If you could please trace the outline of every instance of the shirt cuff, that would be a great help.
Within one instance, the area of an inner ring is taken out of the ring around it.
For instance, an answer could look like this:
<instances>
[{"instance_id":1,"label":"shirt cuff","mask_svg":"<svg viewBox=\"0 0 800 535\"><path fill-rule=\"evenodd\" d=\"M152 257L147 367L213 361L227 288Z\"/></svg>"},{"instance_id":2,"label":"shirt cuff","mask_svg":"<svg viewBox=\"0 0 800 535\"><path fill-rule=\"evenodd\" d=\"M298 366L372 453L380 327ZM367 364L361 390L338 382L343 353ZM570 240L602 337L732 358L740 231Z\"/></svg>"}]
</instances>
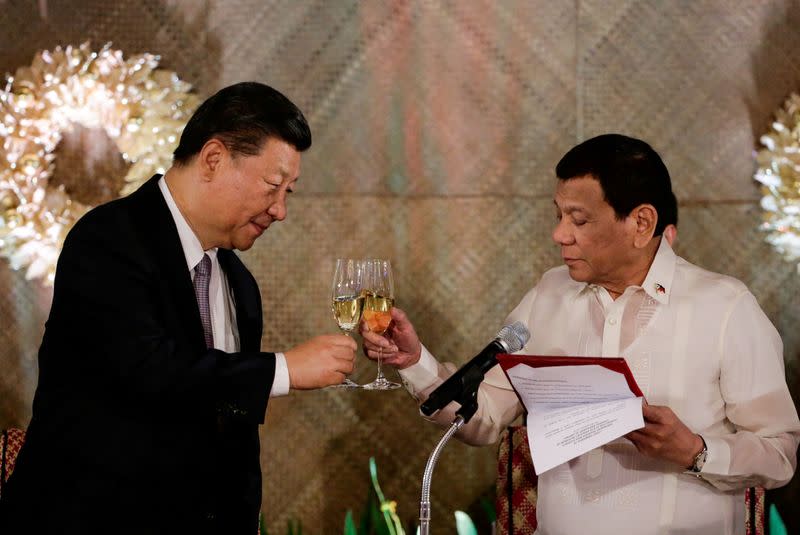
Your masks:
<instances>
[{"instance_id":1,"label":"shirt cuff","mask_svg":"<svg viewBox=\"0 0 800 535\"><path fill-rule=\"evenodd\" d=\"M419 361L415 364L399 371L401 377L405 386L412 394L424 390L433 384L438 378L438 362L423 344L421 347L421 355Z\"/></svg>"},{"instance_id":2,"label":"shirt cuff","mask_svg":"<svg viewBox=\"0 0 800 535\"><path fill-rule=\"evenodd\" d=\"M276 397L288 395L290 388L290 382L288 368L284 354L280 352L275 352L275 371L272 385L270 393L270 397Z\"/></svg>"},{"instance_id":3,"label":"shirt cuff","mask_svg":"<svg viewBox=\"0 0 800 535\"><path fill-rule=\"evenodd\" d=\"M714 437L703 436L707 449L707 458L699 474L720 475L725 475L729 474L730 470L731 453L729 444L723 439Z\"/></svg>"}]
</instances>

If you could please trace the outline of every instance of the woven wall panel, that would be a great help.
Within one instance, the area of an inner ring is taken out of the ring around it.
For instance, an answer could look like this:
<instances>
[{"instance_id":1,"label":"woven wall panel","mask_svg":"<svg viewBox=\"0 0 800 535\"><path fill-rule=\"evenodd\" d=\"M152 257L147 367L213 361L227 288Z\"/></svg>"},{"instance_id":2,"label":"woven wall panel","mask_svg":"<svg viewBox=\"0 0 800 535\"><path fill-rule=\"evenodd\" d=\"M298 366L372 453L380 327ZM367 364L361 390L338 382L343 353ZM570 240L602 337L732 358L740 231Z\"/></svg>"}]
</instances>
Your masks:
<instances>
[{"instance_id":1,"label":"woven wall panel","mask_svg":"<svg viewBox=\"0 0 800 535\"><path fill-rule=\"evenodd\" d=\"M286 92L308 115L315 138L285 222L274 226L245 257L265 293L265 349L285 349L313 335L335 330L327 299L336 256L389 257L395 266L398 304L410 314L427 346L440 357L460 364L483 347L524 292L560 257L551 242L553 165L576 141L609 130L647 138L665 158L682 204L678 254L708 269L731 274L747 283L783 337L790 377L800 375L800 280L794 266L775 256L756 229L760 219L751 152L787 93L800 88L800 11L792 0L671 2L625 0L564 2L355 1L159 0L66 0L58 2L3 1L0 26L13 29L14 38L0 41L0 71L13 72L41 49L90 40L98 47L109 41L129 54L152 51L204 96L232 82L249 79L265 81ZM287 519L300 519L308 533L339 533L347 508L360 512L367 492L367 459L374 455L386 494L397 501L402 519L415 518L423 463L441 432L419 418L413 402L404 392L321 392L298 393L272 401L263 431L264 507L271 533L283 533ZM36 380L36 354L49 304L49 292L1 262L0 271L0 427L26 424ZM466 508L494 482L494 449L451 444L443 454L434 478L433 505L435 531L452 532L452 510ZM361 356L354 377L360 383L373 379L376 367Z\"/></svg>"},{"instance_id":2,"label":"woven wall panel","mask_svg":"<svg viewBox=\"0 0 800 535\"><path fill-rule=\"evenodd\" d=\"M43 49L51 49L58 45L79 44L88 40L98 49L109 42L129 55L145 52L160 54L163 59L162 66L173 70L202 91L208 86L216 83L216 70L209 67L217 63L215 41L207 36L207 22L202 18L201 1L164 2L159 0L116 1L90 0L50 2L31 2L17 0L3 3L0 23L14 39L3 39L0 50L0 72L13 73L19 66L28 65L36 52ZM43 12L39 5L46 5Z\"/></svg>"},{"instance_id":3,"label":"woven wall panel","mask_svg":"<svg viewBox=\"0 0 800 535\"><path fill-rule=\"evenodd\" d=\"M24 427L28 423L31 412L31 403L36 385L38 368L36 359L50 302L50 292L35 285L32 286L25 281L22 273L11 271L5 261L0 266L0 353L0 428L15 427Z\"/></svg>"},{"instance_id":4,"label":"woven wall panel","mask_svg":"<svg viewBox=\"0 0 800 535\"><path fill-rule=\"evenodd\" d=\"M767 3L614 1L590 0L581 2L579 26L584 107L582 113L586 137L609 131L617 131L650 140L668 164L679 199L752 200L759 197L751 179L755 166L751 152L771 121L771 113L800 82L800 67L791 51L800 48L800 34L796 30L800 18L796 8L790 12L780 1Z\"/></svg>"},{"instance_id":5,"label":"woven wall panel","mask_svg":"<svg viewBox=\"0 0 800 535\"><path fill-rule=\"evenodd\" d=\"M310 3L284 13L253 0L215 2L212 8L215 31L223 41L233 44L224 57L220 84L256 77L288 91L306 111L317 139L305 165L315 176L306 187L309 192L362 192L437 195L496 193L546 194L531 177L549 172L553 160L574 140L575 42L547 29L556 27L572 35L573 5L543 2L467 3L409 2L344 2ZM268 22L277 17L283 23L272 29Z\"/></svg>"}]
</instances>

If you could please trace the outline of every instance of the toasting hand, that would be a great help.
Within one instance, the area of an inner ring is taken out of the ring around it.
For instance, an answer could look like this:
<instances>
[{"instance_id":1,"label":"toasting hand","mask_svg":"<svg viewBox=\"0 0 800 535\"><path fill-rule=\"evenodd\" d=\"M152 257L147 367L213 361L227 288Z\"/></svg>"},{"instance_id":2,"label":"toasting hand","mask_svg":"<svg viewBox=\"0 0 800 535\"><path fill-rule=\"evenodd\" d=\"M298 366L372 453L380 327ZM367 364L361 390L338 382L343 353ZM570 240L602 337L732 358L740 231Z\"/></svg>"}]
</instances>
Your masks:
<instances>
[{"instance_id":1,"label":"toasting hand","mask_svg":"<svg viewBox=\"0 0 800 535\"><path fill-rule=\"evenodd\" d=\"M288 369L291 389L314 389L342 383L348 373L352 373L357 346L356 342L348 336L341 334L331 334L318 336L298 345L284 353Z\"/></svg>"},{"instance_id":2,"label":"toasting hand","mask_svg":"<svg viewBox=\"0 0 800 535\"><path fill-rule=\"evenodd\" d=\"M360 325L360 332L364 341L364 349L367 356L374 361L381 357L384 363L398 369L404 369L418 362L421 354L421 344L414 327L403 310L395 307L391 310L392 321L383 336L370 331L363 319Z\"/></svg>"}]
</instances>

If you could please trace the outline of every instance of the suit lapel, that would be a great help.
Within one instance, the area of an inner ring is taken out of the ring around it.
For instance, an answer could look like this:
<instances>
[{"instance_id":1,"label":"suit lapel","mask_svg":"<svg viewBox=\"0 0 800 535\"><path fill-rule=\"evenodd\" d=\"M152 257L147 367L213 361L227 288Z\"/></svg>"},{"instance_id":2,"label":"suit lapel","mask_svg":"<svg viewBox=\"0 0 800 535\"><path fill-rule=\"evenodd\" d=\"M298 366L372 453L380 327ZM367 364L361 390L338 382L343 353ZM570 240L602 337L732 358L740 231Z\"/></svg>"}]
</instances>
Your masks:
<instances>
[{"instance_id":1,"label":"suit lapel","mask_svg":"<svg viewBox=\"0 0 800 535\"><path fill-rule=\"evenodd\" d=\"M262 307L260 293L254 278L235 253L229 250L219 249L217 253L220 265L225 273L235 301L236 319L240 340L241 350L250 352L259 351L262 333Z\"/></svg>"},{"instance_id":2,"label":"suit lapel","mask_svg":"<svg viewBox=\"0 0 800 535\"><path fill-rule=\"evenodd\" d=\"M183 331L192 343L200 348L205 348L205 344L201 320L194 290L176 225L158 185L160 175L156 175L130 196L131 202L136 204L136 214L143 243L150 245L162 284L169 296L166 300L175 307L176 319L183 327Z\"/></svg>"},{"instance_id":3,"label":"suit lapel","mask_svg":"<svg viewBox=\"0 0 800 535\"><path fill-rule=\"evenodd\" d=\"M217 254L220 266L225 273L236 305L236 323L239 330L239 341L242 351L259 351L261 347L262 317L261 312L261 295L258 290L258 286L253 276L234 252L226 249L218 249Z\"/></svg>"}]
</instances>

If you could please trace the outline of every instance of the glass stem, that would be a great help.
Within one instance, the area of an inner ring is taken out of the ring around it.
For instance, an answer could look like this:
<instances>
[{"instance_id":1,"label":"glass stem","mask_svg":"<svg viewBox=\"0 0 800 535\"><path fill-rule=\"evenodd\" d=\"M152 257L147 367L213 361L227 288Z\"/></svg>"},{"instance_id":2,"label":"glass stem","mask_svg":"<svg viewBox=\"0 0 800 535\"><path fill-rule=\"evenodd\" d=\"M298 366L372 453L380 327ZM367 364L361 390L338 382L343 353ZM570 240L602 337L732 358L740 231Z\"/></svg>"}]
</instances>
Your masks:
<instances>
[{"instance_id":1,"label":"glass stem","mask_svg":"<svg viewBox=\"0 0 800 535\"><path fill-rule=\"evenodd\" d=\"M377 376L376 381L381 381L385 379L382 370L382 348L379 347L379 355L377 361Z\"/></svg>"}]
</instances>

